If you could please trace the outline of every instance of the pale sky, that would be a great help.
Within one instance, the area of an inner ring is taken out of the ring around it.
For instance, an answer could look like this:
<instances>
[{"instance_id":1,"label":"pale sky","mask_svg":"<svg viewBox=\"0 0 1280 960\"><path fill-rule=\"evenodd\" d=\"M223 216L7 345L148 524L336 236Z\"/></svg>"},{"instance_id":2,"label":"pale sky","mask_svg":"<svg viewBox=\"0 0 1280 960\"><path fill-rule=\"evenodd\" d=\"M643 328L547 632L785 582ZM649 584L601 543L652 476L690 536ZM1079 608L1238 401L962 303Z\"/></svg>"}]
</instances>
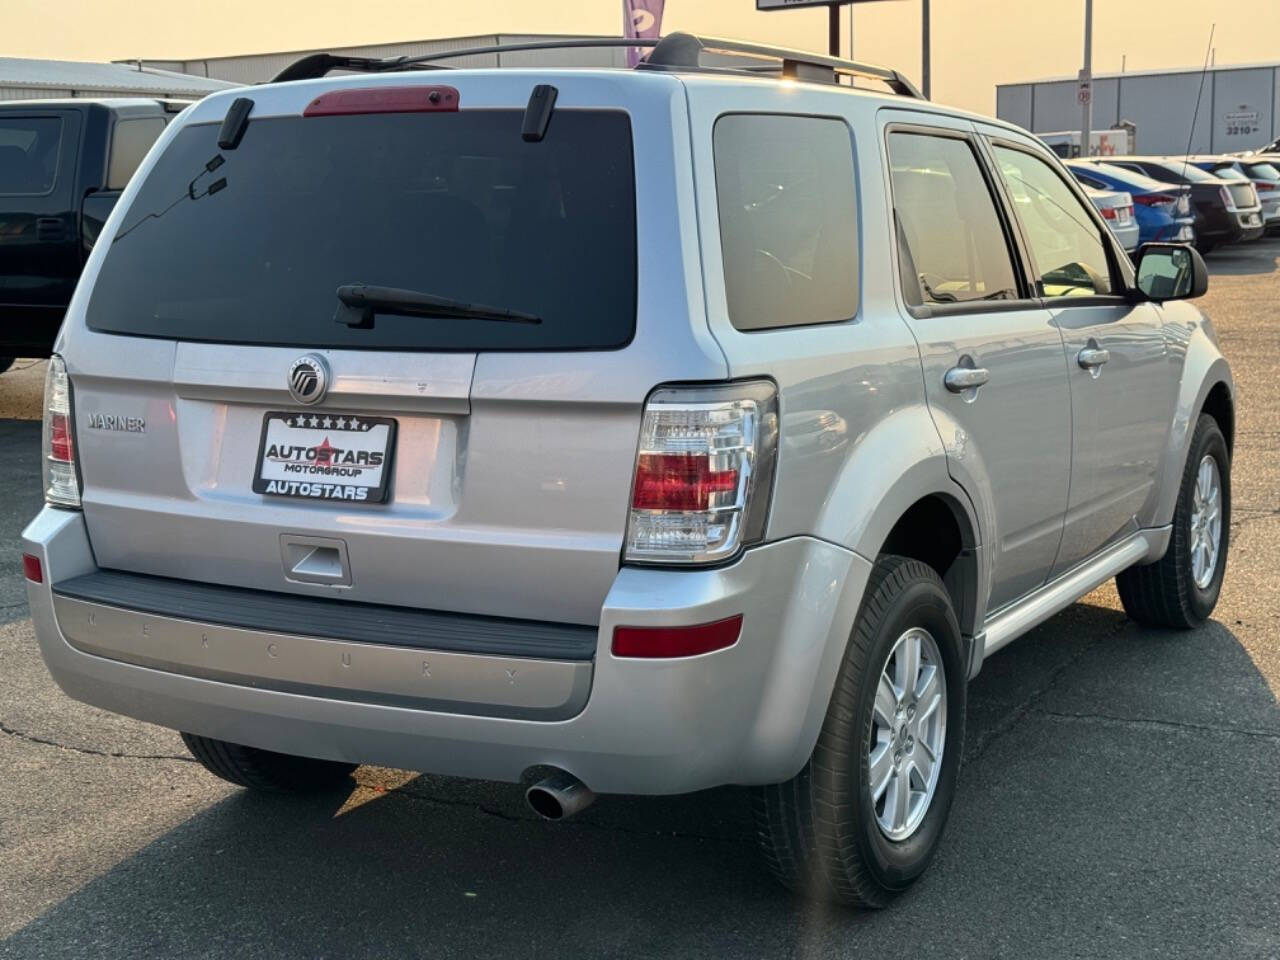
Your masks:
<instances>
[{"instance_id":1,"label":"pale sky","mask_svg":"<svg viewBox=\"0 0 1280 960\"><path fill-rule=\"evenodd\" d=\"M212 3L177 0L0 0L0 55L97 60L130 58L181 59L502 32L616 34L621 32L621 0L216 0ZM933 99L993 114L996 83L1075 74L1082 62L1084 0L933 0ZM1205 0L1095 0L1094 73L1119 71L1125 54L1129 71L1202 65L1212 22L1218 20L1214 43L1217 65L1280 59L1280 1L1266 0L1222 6ZM667 0L663 31L684 30L826 50L826 9L756 13L753 0ZM920 75L920 0L890 0L861 6L855 13L854 57L903 69L917 83ZM848 56L848 23L845 19L843 53Z\"/></svg>"}]
</instances>

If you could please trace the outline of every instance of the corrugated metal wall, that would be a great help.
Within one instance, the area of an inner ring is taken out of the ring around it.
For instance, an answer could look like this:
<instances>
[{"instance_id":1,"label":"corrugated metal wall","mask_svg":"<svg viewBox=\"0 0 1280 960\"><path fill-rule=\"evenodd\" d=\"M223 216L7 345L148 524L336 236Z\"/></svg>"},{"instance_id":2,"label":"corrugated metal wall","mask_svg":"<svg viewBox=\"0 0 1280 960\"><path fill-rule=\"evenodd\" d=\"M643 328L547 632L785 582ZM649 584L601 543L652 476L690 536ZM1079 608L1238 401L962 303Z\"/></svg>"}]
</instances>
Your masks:
<instances>
[{"instance_id":1,"label":"corrugated metal wall","mask_svg":"<svg viewBox=\"0 0 1280 960\"><path fill-rule=\"evenodd\" d=\"M179 61L146 61L146 66L246 84L265 82L294 61L308 54L321 51L298 51ZM500 56L493 54L458 58L447 62L457 67L540 66L550 65L578 67L607 66L625 66L625 51L621 48L586 48L505 53ZM331 48L328 52L352 56L385 57L424 55L437 52L495 45L499 43L518 43L559 38L542 35L513 35L485 35L355 47Z\"/></svg>"},{"instance_id":2,"label":"corrugated metal wall","mask_svg":"<svg viewBox=\"0 0 1280 960\"><path fill-rule=\"evenodd\" d=\"M1124 74L1095 78L1093 86L1093 127L1102 130L1123 119L1137 124L1137 150L1149 154L1181 154L1187 151L1189 137L1191 152L1232 152L1253 149L1280 137L1277 104L1280 100L1280 65L1243 68L1221 68L1207 72L1197 114L1195 107L1202 74L1194 72ZM1076 99L1076 81L1062 80L998 86L997 91L997 116L1040 134L1079 128L1081 111ZM1191 128L1193 113L1196 119L1194 133Z\"/></svg>"}]
</instances>

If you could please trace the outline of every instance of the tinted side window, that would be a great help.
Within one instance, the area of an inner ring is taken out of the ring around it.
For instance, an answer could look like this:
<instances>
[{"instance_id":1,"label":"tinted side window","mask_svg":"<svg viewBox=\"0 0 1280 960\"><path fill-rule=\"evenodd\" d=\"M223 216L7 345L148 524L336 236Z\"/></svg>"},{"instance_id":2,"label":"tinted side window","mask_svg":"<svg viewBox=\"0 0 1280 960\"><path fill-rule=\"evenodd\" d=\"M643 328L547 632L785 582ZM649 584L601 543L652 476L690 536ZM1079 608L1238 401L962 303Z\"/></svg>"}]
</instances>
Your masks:
<instances>
[{"instance_id":1,"label":"tinted side window","mask_svg":"<svg viewBox=\"0 0 1280 960\"><path fill-rule=\"evenodd\" d=\"M0 118L0 194L15 195L41 195L49 193L53 188L57 169L62 133L62 120L56 117Z\"/></svg>"},{"instance_id":2,"label":"tinted side window","mask_svg":"<svg viewBox=\"0 0 1280 960\"><path fill-rule=\"evenodd\" d=\"M949 137L900 132L889 135L888 148L905 296L911 305L1018 298L1017 285L1007 243L991 194L970 143Z\"/></svg>"},{"instance_id":3,"label":"tinted side window","mask_svg":"<svg viewBox=\"0 0 1280 960\"><path fill-rule=\"evenodd\" d=\"M727 115L716 121L713 142L722 250L729 318L738 330L753 330L848 320L857 313L859 285L858 215L851 134L844 121L783 115Z\"/></svg>"},{"instance_id":4,"label":"tinted side window","mask_svg":"<svg viewBox=\"0 0 1280 960\"><path fill-rule=\"evenodd\" d=\"M1038 294L1045 297L1109 294L1112 290L1109 259L1103 236L1087 209L1048 163L1025 152L995 145L993 150L1017 216L1023 227L1035 262Z\"/></svg>"},{"instance_id":5,"label":"tinted side window","mask_svg":"<svg viewBox=\"0 0 1280 960\"><path fill-rule=\"evenodd\" d=\"M151 118L118 119L114 128L108 172L107 190L123 189L149 149L165 128L165 120L159 117Z\"/></svg>"}]
</instances>

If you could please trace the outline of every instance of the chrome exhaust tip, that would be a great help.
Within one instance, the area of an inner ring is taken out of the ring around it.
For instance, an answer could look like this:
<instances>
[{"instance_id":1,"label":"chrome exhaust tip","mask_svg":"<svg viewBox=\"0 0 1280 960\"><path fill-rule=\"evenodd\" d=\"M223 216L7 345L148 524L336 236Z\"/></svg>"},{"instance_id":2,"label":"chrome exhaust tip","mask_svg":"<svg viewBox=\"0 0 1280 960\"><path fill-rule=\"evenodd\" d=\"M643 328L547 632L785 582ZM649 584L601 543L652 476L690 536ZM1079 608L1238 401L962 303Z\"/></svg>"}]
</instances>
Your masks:
<instances>
[{"instance_id":1,"label":"chrome exhaust tip","mask_svg":"<svg viewBox=\"0 0 1280 960\"><path fill-rule=\"evenodd\" d=\"M525 799L534 812L547 821L560 821L575 815L590 806L595 801L595 795L585 784L566 771L558 771L526 789Z\"/></svg>"}]
</instances>

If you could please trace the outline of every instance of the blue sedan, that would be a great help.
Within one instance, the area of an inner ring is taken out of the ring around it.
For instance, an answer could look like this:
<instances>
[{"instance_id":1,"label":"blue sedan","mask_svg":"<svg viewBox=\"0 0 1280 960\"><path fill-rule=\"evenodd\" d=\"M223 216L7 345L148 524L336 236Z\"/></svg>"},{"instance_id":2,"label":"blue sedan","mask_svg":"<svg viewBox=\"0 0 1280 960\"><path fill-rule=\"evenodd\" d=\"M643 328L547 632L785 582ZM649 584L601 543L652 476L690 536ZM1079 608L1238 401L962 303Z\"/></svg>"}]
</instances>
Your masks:
<instances>
[{"instance_id":1,"label":"blue sedan","mask_svg":"<svg viewBox=\"0 0 1280 960\"><path fill-rule=\"evenodd\" d=\"M1189 190L1186 186L1164 183L1127 169L1101 162L1068 161L1066 165L1082 184L1098 189L1124 191L1132 196L1140 233L1139 243L1160 242L1193 243L1195 238L1194 219Z\"/></svg>"}]
</instances>

